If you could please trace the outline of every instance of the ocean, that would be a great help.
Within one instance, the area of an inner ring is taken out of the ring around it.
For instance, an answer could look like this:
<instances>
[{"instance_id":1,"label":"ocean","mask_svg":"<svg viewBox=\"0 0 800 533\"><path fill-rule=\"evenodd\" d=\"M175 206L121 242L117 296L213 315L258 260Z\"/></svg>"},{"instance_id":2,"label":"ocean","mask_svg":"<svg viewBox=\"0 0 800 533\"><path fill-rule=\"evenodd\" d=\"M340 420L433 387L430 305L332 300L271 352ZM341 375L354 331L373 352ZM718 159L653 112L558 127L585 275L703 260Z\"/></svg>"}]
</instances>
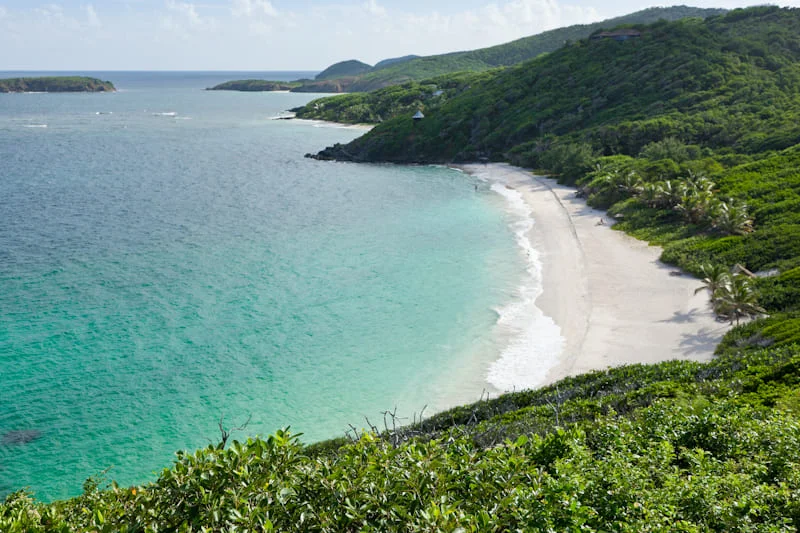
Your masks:
<instances>
[{"instance_id":1,"label":"ocean","mask_svg":"<svg viewBox=\"0 0 800 533\"><path fill-rule=\"evenodd\" d=\"M112 94L0 94L0 495L26 487L43 501L79 495L85 478L99 475L124 485L152 481L178 450L191 450L220 441L219 427L247 426L231 437L264 436L288 425L305 442L343 435L349 426L383 425L383 410L408 418L479 398L482 393L509 383L506 367L493 362L503 353L524 357L526 345L537 342L524 317L540 288L536 254L523 243L531 221L515 194L451 169L423 166L360 165L314 161L303 156L337 142L346 142L363 133L363 129L275 118L321 95L203 91L220 81L254 77L290 80L314 73L216 73L112 72L87 74L113 81L120 91Z\"/></svg>"}]
</instances>

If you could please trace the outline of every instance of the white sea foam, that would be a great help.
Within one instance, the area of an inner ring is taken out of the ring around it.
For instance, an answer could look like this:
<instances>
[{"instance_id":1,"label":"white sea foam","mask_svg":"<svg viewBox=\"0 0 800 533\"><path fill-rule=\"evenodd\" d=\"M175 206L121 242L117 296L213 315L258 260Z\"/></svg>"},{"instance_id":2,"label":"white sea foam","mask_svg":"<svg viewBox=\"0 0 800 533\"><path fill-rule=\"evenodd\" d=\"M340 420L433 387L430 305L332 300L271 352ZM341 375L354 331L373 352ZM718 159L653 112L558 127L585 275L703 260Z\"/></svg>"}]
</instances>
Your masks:
<instances>
[{"instance_id":1,"label":"white sea foam","mask_svg":"<svg viewBox=\"0 0 800 533\"><path fill-rule=\"evenodd\" d=\"M353 130L360 130L367 131L373 128L373 125L363 124L349 124L325 121L310 119L300 119L300 122L304 122L309 124L316 128L342 129Z\"/></svg>"},{"instance_id":2,"label":"white sea foam","mask_svg":"<svg viewBox=\"0 0 800 533\"><path fill-rule=\"evenodd\" d=\"M152 116L158 116L173 117L177 116L178 113L176 112L157 112L152 114L154 115Z\"/></svg>"},{"instance_id":3,"label":"white sea foam","mask_svg":"<svg viewBox=\"0 0 800 533\"><path fill-rule=\"evenodd\" d=\"M313 125L316 128L342 129L353 129L354 126L344 124L332 123L318 123Z\"/></svg>"},{"instance_id":4,"label":"white sea foam","mask_svg":"<svg viewBox=\"0 0 800 533\"><path fill-rule=\"evenodd\" d=\"M530 210L519 192L499 183L493 183L490 188L505 199L513 219L511 226L526 263L526 275L517 290L514 300L497 310L498 319L495 327L498 337L508 340L498 359L490 365L487 378L492 385L504 391L525 389L541 385L550 369L556 364L564 346L564 341L559 327L535 305L535 301L542 292L542 264L538 252L532 245L527 235L534 225Z\"/></svg>"},{"instance_id":5,"label":"white sea foam","mask_svg":"<svg viewBox=\"0 0 800 533\"><path fill-rule=\"evenodd\" d=\"M46 128L49 126L46 124L28 124L23 126L23 127L30 128Z\"/></svg>"},{"instance_id":6,"label":"white sea foam","mask_svg":"<svg viewBox=\"0 0 800 533\"><path fill-rule=\"evenodd\" d=\"M290 112L283 112L267 118L270 120L284 120L293 119L296 117L296 113Z\"/></svg>"}]
</instances>

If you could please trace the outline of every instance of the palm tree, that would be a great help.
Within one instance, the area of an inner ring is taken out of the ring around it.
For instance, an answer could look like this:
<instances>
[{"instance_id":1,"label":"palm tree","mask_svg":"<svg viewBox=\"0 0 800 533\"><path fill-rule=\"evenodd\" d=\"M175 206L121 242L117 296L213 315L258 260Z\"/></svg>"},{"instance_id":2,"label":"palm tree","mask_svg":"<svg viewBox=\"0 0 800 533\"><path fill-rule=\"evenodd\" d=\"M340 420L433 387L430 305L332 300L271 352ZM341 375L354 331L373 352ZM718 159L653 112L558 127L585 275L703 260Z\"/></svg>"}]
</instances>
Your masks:
<instances>
[{"instance_id":1,"label":"palm tree","mask_svg":"<svg viewBox=\"0 0 800 533\"><path fill-rule=\"evenodd\" d=\"M731 235L743 235L753 231L753 220L748 216L746 203L736 203L732 201L722 201L717 205L713 221L713 227L724 234Z\"/></svg>"},{"instance_id":2,"label":"palm tree","mask_svg":"<svg viewBox=\"0 0 800 533\"><path fill-rule=\"evenodd\" d=\"M701 174L696 174L690 171L688 181L690 187L699 193L704 193L713 194L716 184L708 178Z\"/></svg>"},{"instance_id":3,"label":"palm tree","mask_svg":"<svg viewBox=\"0 0 800 533\"><path fill-rule=\"evenodd\" d=\"M686 186L682 182L675 180L667 180L662 182L658 183L658 198L659 206L665 208L673 208L679 204L686 192Z\"/></svg>"},{"instance_id":4,"label":"palm tree","mask_svg":"<svg viewBox=\"0 0 800 533\"><path fill-rule=\"evenodd\" d=\"M707 290L712 298L717 291L729 283L731 275L729 269L723 265L706 263L700 266L700 270L703 277L702 281L704 285L695 289L695 294L703 290Z\"/></svg>"},{"instance_id":5,"label":"palm tree","mask_svg":"<svg viewBox=\"0 0 800 533\"><path fill-rule=\"evenodd\" d=\"M623 174L616 174L615 183L618 190L626 196L634 196L640 193L642 189L642 179L633 171Z\"/></svg>"},{"instance_id":6,"label":"palm tree","mask_svg":"<svg viewBox=\"0 0 800 533\"><path fill-rule=\"evenodd\" d=\"M655 208L659 206L659 185L656 183L646 183L642 185L639 195L639 199L646 205L651 208Z\"/></svg>"},{"instance_id":7,"label":"palm tree","mask_svg":"<svg viewBox=\"0 0 800 533\"><path fill-rule=\"evenodd\" d=\"M736 274L729 277L729 281L717 289L712 296L712 306L716 315L729 321L738 325L741 319L754 317L767 313L764 309L758 305L756 293L751 278L742 274Z\"/></svg>"},{"instance_id":8,"label":"palm tree","mask_svg":"<svg viewBox=\"0 0 800 533\"><path fill-rule=\"evenodd\" d=\"M679 204L675 206L675 209L682 213L687 220L694 224L700 224L706 221L713 210L715 205L715 199L712 192L704 189L698 189L694 187L688 187Z\"/></svg>"}]
</instances>

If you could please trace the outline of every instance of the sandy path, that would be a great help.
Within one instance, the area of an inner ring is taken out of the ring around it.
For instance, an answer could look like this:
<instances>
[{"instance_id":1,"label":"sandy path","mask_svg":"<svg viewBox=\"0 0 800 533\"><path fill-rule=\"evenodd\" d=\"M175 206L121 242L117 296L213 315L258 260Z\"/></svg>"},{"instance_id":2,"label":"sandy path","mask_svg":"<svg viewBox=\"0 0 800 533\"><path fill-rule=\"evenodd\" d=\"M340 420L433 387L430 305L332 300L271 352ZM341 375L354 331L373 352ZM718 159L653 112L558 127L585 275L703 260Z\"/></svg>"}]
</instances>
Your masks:
<instances>
[{"instance_id":1,"label":"sandy path","mask_svg":"<svg viewBox=\"0 0 800 533\"><path fill-rule=\"evenodd\" d=\"M576 198L574 189L558 185L553 179L535 177L521 169L507 165L467 165L464 170L490 182L498 182L519 191L530 210L535 223L528 237L542 255L544 292L536 301L537 306L560 327L565 344L557 365L549 370L546 382L552 382L566 376L623 364L656 362L674 359L708 360L727 329L726 325L716 322L708 307L706 293L693 294L701 282L688 275L673 275L675 269L658 261L661 249L611 229L605 213L588 207L584 200Z\"/></svg>"}]
</instances>

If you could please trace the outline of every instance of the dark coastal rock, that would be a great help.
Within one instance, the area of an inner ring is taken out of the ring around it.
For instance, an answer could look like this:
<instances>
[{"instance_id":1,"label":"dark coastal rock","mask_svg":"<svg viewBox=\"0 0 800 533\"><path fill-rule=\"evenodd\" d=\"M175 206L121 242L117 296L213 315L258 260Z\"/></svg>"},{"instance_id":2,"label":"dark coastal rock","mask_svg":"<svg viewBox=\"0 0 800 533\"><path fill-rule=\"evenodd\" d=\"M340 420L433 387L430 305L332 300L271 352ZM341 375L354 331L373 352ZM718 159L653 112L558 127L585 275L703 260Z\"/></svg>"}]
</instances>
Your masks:
<instances>
[{"instance_id":1,"label":"dark coastal rock","mask_svg":"<svg viewBox=\"0 0 800 533\"><path fill-rule=\"evenodd\" d=\"M334 146L326 148L316 154L307 153L304 157L324 161L338 161L359 162L363 162L364 160L347 151L345 146L340 143L336 143Z\"/></svg>"},{"instance_id":2,"label":"dark coastal rock","mask_svg":"<svg viewBox=\"0 0 800 533\"><path fill-rule=\"evenodd\" d=\"M0 445L6 446L23 445L39 439L42 435L41 431L33 429L27 430L14 430L4 433L0 439Z\"/></svg>"}]
</instances>

